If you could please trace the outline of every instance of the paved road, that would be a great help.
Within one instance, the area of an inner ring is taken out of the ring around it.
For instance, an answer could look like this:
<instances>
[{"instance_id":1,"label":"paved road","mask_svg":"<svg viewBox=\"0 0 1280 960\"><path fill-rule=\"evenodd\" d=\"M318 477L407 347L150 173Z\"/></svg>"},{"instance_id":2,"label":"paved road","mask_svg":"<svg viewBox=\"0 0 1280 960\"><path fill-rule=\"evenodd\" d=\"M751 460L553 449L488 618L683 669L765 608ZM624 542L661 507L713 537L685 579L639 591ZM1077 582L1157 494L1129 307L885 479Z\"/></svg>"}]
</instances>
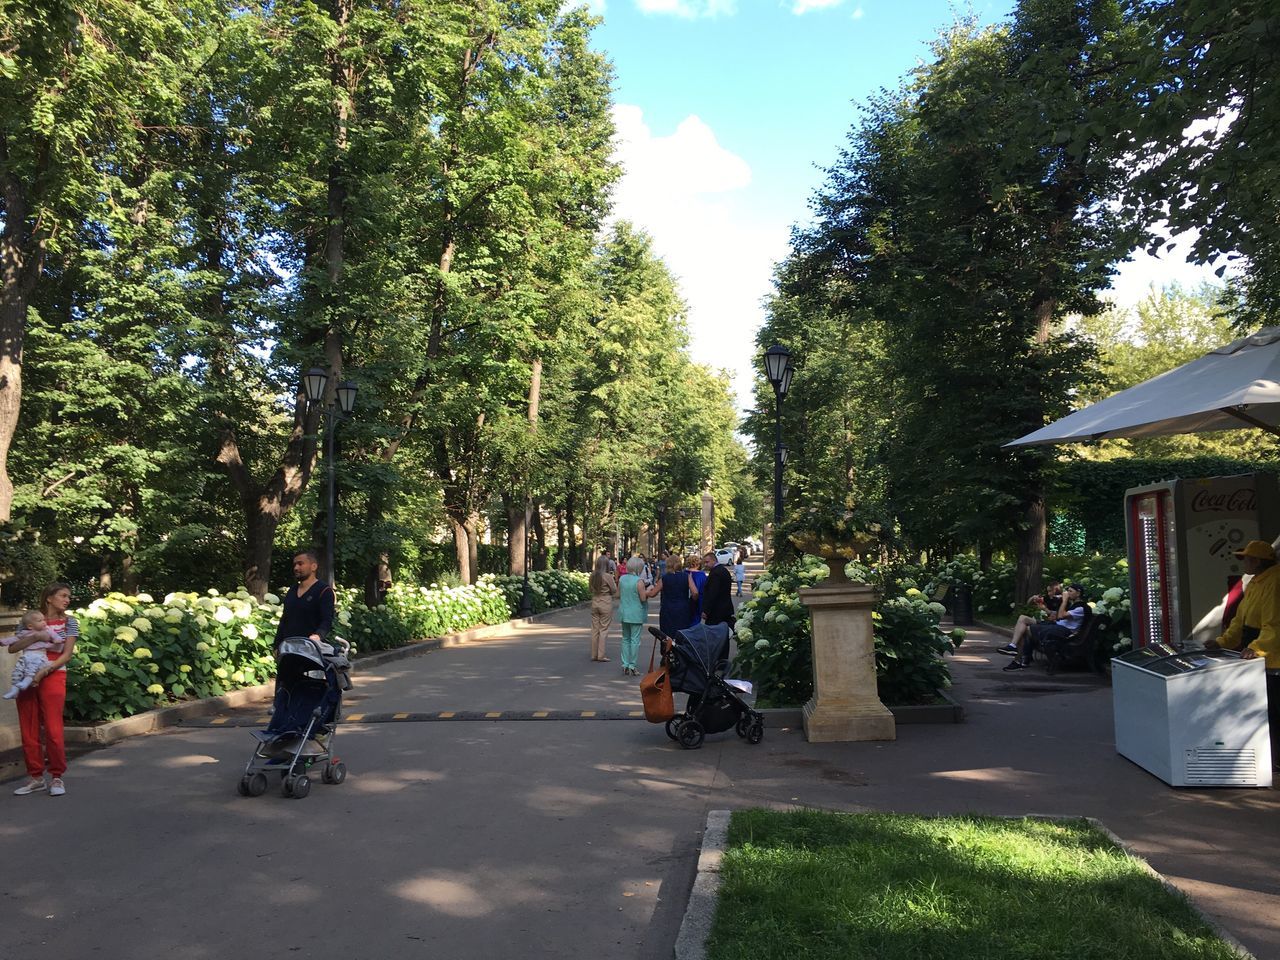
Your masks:
<instances>
[{"instance_id":1,"label":"paved road","mask_svg":"<svg viewBox=\"0 0 1280 960\"><path fill-rule=\"evenodd\" d=\"M304 801L238 798L233 788L251 743L246 729L190 728L128 741L75 760L66 798L0 798L10 815L0 827L0 858L9 868L0 901L6 956L225 958L270 952L316 958L668 958L683 911L707 809L754 805L958 812L1091 814L1099 817L1210 906L1261 957L1280 957L1280 804L1272 791L1173 791L1113 753L1108 689L1090 681L1000 674L994 638L976 632L956 664L958 691L970 710L962 725L901 727L896 744L808 745L797 731L770 729L756 748L730 734L712 737L700 751L684 752L642 720L554 720L357 723L343 728L339 746L353 773L341 787L316 785ZM589 663L586 612L574 610L501 639L433 652L359 675L351 713L578 710L629 712L640 708L634 680L622 679L614 639L611 664Z\"/></svg>"}]
</instances>

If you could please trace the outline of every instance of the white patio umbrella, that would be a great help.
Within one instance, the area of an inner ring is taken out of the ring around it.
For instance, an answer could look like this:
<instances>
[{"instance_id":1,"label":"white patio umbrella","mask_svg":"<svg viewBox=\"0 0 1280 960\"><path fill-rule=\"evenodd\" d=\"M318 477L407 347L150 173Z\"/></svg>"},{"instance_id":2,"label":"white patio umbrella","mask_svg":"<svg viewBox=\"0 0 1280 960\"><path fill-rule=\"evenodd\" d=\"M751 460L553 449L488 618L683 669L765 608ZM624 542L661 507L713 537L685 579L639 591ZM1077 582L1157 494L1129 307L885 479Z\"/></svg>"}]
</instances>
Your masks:
<instances>
[{"instance_id":1,"label":"white patio umbrella","mask_svg":"<svg viewBox=\"0 0 1280 960\"><path fill-rule=\"evenodd\" d=\"M1267 327L1250 337L1239 339L1202 357L1118 393L1005 445L1009 447L1056 444L1122 437L1142 437L1255 427L1280 435L1280 327Z\"/></svg>"}]
</instances>

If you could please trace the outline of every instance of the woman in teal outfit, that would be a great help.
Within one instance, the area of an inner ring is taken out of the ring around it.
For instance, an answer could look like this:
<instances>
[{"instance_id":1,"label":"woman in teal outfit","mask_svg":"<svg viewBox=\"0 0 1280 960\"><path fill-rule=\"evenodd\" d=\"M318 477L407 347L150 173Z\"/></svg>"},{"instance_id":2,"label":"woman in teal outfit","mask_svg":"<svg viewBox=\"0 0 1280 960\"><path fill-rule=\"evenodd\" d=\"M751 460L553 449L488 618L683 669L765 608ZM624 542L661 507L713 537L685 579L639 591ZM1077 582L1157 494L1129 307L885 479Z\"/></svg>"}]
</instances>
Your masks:
<instances>
[{"instance_id":1,"label":"woman in teal outfit","mask_svg":"<svg viewBox=\"0 0 1280 960\"><path fill-rule=\"evenodd\" d=\"M633 556L628 561L626 567L627 572L619 582L620 599L619 616L622 627L621 656L624 675L638 675L637 660L642 628L647 619L647 600L658 593L660 588L656 586L646 587L642 577L645 565L641 557Z\"/></svg>"}]
</instances>

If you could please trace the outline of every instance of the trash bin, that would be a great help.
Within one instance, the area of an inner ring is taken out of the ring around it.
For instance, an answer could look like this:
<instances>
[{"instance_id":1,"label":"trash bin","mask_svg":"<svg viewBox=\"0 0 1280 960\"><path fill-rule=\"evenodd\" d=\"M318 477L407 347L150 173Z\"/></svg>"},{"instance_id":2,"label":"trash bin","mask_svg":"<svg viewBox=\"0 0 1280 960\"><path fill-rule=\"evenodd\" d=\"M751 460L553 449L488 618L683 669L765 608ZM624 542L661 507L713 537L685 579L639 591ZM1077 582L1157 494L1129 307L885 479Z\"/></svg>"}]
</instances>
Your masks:
<instances>
[{"instance_id":1,"label":"trash bin","mask_svg":"<svg viewBox=\"0 0 1280 960\"><path fill-rule=\"evenodd\" d=\"M966 584L956 583L951 592L951 610L953 623L958 626L970 626L974 624L973 615L971 588Z\"/></svg>"}]
</instances>

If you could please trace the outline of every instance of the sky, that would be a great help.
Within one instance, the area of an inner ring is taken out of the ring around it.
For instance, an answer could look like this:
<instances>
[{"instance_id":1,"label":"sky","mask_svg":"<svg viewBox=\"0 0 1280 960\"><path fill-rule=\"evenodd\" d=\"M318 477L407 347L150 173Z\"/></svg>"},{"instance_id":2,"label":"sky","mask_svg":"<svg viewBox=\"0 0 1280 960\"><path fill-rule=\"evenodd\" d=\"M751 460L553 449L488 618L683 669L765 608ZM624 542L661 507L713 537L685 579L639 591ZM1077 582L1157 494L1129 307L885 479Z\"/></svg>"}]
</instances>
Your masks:
<instances>
[{"instance_id":1,"label":"sky","mask_svg":"<svg viewBox=\"0 0 1280 960\"><path fill-rule=\"evenodd\" d=\"M857 115L855 107L881 88L891 88L928 53L928 43L961 12L970 10L986 23L1002 19L1013 9L1012 0L980 0L963 7L944 0L590 0L592 9L605 18L593 41L614 63L618 158L625 172L615 192L615 216L634 222L652 236L656 250L677 277L688 306L694 360L731 371L740 409L750 407L753 364L758 363L754 336L763 319L774 264L786 256L791 228L809 220L808 200L836 158ZM1177 249L1158 261L1140 252L1122 268L1114 286L1114 300L1123 305L1135 304L1153 286L1179 281L1190 287L1213 278L1210 270L1188 266Z\"/></svg>"}]
</instances>

